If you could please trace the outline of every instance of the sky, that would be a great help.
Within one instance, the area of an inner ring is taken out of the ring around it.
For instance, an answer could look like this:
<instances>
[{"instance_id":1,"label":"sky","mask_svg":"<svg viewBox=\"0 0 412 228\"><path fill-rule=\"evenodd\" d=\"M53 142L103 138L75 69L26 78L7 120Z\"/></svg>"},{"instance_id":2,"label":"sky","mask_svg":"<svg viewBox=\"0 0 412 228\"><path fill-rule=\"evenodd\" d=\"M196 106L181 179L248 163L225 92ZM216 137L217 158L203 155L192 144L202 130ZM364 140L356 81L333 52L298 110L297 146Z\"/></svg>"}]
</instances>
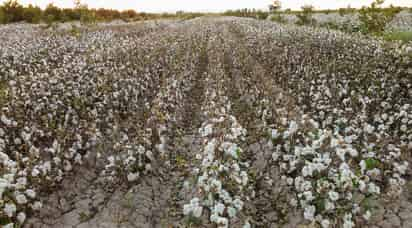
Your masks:
<instances>
[{"instance_id":1,"label":"sky","mask_svg":"<svg viewBox=\"0 0 412 228\"><path fill-rule=\"evenodd\" d=\"M111 8L120 10L129 9L133 9L140 12L174 12L178 10L189 11L215 12L219 12L230 9L250 8L263 9L267 9L269 4L273 1L269 0L202 0L204 1L196 0L83 0L82 2L87 4L91 8ZM374 0L282 0L282 8L287 9L285 8L297 9L306 4L314 5L318 9L330 9L344 7L348 6L349 4L353 7L360 7L364 5L368 5ZM64 7L74 7L73 0L19 0L20 3L25 5L30 4L37 5L43 8L49 3L53 2L55 6ZM399 6L405 6L412 7L412 0L386 0L387 5L392 4ZM1 3L7 0L0 0Z\"/></svg>"}]
</instances>

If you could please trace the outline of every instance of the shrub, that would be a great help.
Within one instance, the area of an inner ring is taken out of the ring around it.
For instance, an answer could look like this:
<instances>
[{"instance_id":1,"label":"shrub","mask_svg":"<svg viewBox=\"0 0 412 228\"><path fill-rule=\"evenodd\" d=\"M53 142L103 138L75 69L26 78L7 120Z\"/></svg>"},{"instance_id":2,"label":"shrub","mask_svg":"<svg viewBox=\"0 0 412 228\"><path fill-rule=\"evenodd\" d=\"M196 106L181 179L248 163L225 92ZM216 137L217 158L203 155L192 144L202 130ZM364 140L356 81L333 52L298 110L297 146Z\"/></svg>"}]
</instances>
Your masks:
<instances>
[{"instance_id":1,"label":"shrub","mask_svg":"<svg viewBox=\"0 0 412 228\"><path fill-rule=\"evenodd\" d=\"M385 33L383 36L384 39L388 41L401 41L405 43L410 42L412 41L412 31L395 31L393 32Z\"/></svg>"},{"instance_id":2,"label":"shrub","mask_svg":"<svg viewBox=\"0 0 412 228\"><path fill-rule=\"evenodd\" d=\"M260 10L256 12L256 18L260 20L265 20L267 19L269 15L268 12L260 11Z\"/></svg>"},{"instance_id":3,"label":"shrub","mask_svg":"<svg viewBox=\"0 0 412 228\"><path fill-rule=\"evenodd\" d=\"M287 18L286 20L281 14L275 13L277 14L273 14L270 18L271 21L281 23L285 23L287 22Z\"/></svg>"},{"instance_id":4,"label":"shrub","mask_svg":"<svg viewBox=\"0 0 412 228\"><path fill-rule=\"evenodd\" d=\"M23 20L29 23L39 23L42 17L42 10L38 7L34 7L34 6L30 4L27 8L24 8L23 15Z\"/></svg>"},{"instance_id":5,"label":"shrub","mask_svg":"<svg viewBox=\"0 0 412 228\"><path fill-rule=\"evenodd\" d=\"M75 7L74 11L76 11L79 16L80 14L80 22L83 24L88 24L96 22L96 13L88 9L88 6L85 4L81 4L81 2L79 1L75 1Z\"/></svg>"},{"instance_id":6,"label":"shrub","mask_svg":"<svg viewBox=\"0 0 412 228\"><path fill-rule=\"evenodd\" d=\"M296 15L298 19L299 20L295 23L298 25L314 25L316 24L316 20L312 17L314 8L312 5L306 5L302 7L302 12L301 12L297 14Z\"/></svg>"},{"instance_id":7,"label":"shrub","mask_svg":"<svg viewBox=\"0 0 412 228\"><path fill-rule=\"evenodd\" d=\"M2 24L6 23L5 19L5 15L4 11L2 7L0 7L0 24Z\"/></svg>"},{"instance_id":8,"label":"shrub","mask_svg":"<svg viewBox=\"0 0 412 228\"><path fill-rule=\"evenodd\" d=\"M49 3L51 4L48 4L44 12L44 16L46 23L51 23L56 21L60 21L61 19L62 13L61 9L53 5L53 3Z\"/></svg>"},{"instance_id":9,"label":"shrub","mask_svg":"<svg viewBox=\"0 0 412 228\"><path fill-rule=\"evenodd\" d=\"M359 18L361 25L361 32L365 34L369 34L380 35L384 32L386 25L393 19L396 14L400 12L400 8L397 8L392 6L387 9L382 9L381 7L385 0L376 0L368 7L363 7L359 12Z\"/></svg>"},{"instance_id":10,"label":"shrub","mask_svg":"<svg viewBox=\"0 0 412 228\"><path fill-rule=\"evenodd\" d=\"M13 0L7 0L3 5L4 17L4 21L5 23L9 23L18 22L23 20L23 10L24 12L23 6L18 3L17 1Z\"/></svg>"}]
</instances>

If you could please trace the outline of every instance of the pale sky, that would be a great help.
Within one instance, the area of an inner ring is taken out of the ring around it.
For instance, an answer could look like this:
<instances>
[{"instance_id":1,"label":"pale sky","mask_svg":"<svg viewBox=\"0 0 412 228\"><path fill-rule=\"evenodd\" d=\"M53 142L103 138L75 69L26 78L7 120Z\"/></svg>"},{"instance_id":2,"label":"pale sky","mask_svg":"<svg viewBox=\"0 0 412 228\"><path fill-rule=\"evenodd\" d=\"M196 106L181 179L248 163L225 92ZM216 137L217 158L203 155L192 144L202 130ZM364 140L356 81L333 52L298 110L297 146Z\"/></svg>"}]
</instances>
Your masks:
<instances>
[{"instance_id":1,"label":"pale sky","mask_svg":"<svg viewBox=\"0 0 412 228\"><path fill-rule=\"evenodd\" d=\"M196 0L83 0L82 2L87 4L91 8L110 8L122 10L127 9L133 9L142 12L173 12L178 10L191 11L215 12L230 9L250 8L263 9L267 9L267 6L273 1L269 0L202 0L204 1ZM368 5L374 0L282 0L282 8L288 8L297 9L306 4L314 5L316 9L321 9L347 7L349 4L353 7L360 7L364 5ZM73 7L73 0L20 0L19 2L25 5L30 4L37 5L43 8L49 3L52 2L57 6L62 7ZM386 0L386 4L388 5L392 3L397 6L405 6L412 7L412 0ZM0 0L1 3L7 0Z\"/></svg>"}]
</instances>

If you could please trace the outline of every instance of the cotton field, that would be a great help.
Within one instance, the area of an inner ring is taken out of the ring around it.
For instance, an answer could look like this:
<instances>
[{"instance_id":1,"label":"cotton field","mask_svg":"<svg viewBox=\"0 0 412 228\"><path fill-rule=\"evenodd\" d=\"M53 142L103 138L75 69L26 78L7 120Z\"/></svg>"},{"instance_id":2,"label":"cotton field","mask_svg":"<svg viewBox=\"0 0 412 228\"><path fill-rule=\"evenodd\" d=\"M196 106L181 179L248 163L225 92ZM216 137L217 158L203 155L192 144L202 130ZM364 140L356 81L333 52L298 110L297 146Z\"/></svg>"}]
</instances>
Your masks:
<instances>
[{"instance_id":1,"label":"cotton field","mask_svg":"<svg viewBox=\"0 0 412 228\"><path fill-rule=\"evenodd\" d=\"M205 18L182 21L153 21L125 24L107 24L80 28L45 29L38 25L16 24L0 26L0 223L2 227L71 227L75 228L150 227L291 227L349 228L356 227L412 227L412 171L410 165L412 151L412 44L389 43L374 39L316 28L282 25L271 22L227 17Z\"/></svg>"}]
</instances>

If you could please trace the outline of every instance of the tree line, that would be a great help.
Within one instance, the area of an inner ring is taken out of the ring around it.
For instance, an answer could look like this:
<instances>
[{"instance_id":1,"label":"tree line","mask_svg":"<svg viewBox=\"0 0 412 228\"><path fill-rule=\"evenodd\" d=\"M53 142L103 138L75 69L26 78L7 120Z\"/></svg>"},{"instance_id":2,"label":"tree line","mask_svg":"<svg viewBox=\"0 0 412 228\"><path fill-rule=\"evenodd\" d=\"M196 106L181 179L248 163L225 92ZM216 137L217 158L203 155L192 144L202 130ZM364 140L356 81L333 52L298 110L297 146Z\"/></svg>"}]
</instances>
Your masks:
<instances>
[{"instance_id":1,"label":"tree line","mask_svg":"<svg viewBox=\"0 0 412 228\"><path fill-rule=\"evenodd\" d=\"M34 23L49 23L58 22L79 21L89 23L99 21L110 21L115 20L132 21L176 17L177 14L171 14L167 13L159 14L147 13L141 12L139 13L132 9L120 11L120 10L100 8L99 9L89 8L86 4L82 4L79 0L74 0L75 8L59 8L52 3L48 4L45 9L41 9L40 7L32 5L24 6L16 0L8 0L0 6L0 24L21 22ZM194 13L184 13L180 12L179 16L189 17Z\"/></svg>"}]
</instances>

